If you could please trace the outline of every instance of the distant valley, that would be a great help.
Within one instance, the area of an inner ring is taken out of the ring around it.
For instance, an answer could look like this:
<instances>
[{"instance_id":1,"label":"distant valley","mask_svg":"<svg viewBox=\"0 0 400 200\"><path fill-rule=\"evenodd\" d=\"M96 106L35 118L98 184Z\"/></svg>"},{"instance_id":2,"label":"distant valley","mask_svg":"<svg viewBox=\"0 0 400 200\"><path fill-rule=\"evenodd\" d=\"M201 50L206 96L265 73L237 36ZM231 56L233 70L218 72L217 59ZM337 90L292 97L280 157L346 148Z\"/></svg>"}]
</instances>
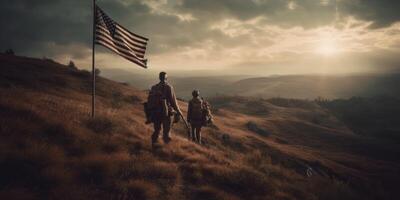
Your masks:
<instances>
[{"instance_id":1,"label":"distant valley","mask_svg":"<svg viewBox=\"0 0 400 200\"><path fill-rule=\"evenodd\" d=\"M192 89L199 89L202 96L207 98L222 95L255 96L253 97L271 98L275 97L305 99L315 99L319 97L331 99L346 98L350 98L356 96L366 97L377 96L400 96L400 91L396 88L400 83L400 74L396 73L394 74L369 74L349 75L345 76L339 75L289 75L262 77L240 76L174 76L174 74L170 74L170 81L174 86L178 97L185 99L190 98ZM131 85L144 90L150 88L152 84L157 82L157 73L141 74L137 74L126 71L118 70L104 70L103 76L117 81L129 83Z\"/></svg>"}]
</instances>

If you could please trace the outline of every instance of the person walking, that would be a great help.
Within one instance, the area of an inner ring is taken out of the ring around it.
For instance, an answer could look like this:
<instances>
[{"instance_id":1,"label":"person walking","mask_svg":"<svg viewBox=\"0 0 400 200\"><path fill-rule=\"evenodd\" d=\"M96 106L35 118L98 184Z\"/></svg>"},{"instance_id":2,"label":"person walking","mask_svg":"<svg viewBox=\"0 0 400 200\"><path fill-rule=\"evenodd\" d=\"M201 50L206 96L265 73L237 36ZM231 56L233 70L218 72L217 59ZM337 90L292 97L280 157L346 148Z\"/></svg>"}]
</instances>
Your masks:
<instances>
[{"instance_id":1,"label":"person walking","mask_svg":"<svg viewBox=\"0 0 400 200\"><path fill-rule=\"evenodd\" d=\"M148 98L147 105L146 105L151 112L149 121L153 123L154 127L154 131L151 137L152 146L158 142L158 138L162 128L163 132L163 136L162 136L164 143L168 143L171 141L170 132L173 121L172 119L175 114L181 115L181 112L177 102L176 96L173 87L167 81L167 72L159 72L159 78L160 82L155 85L151 87Z\"/></svg>"},{"instance_id":2,"label":"person walking","mask_svg":"<svg viewBox=\"0 0 400 200\"><path fill-rule=\"evenodd\" d=\"M187 119L191 126L191 131L192 141L194 141L200 144L201 144L201 129L204 124L205 119L204 116L205 106L204 108L203 100L199 97L199 93L200 94L198 90L194 90L192 93L192 97L193 97L189 102L188 106Z\"/></svg>"}]
</instances>

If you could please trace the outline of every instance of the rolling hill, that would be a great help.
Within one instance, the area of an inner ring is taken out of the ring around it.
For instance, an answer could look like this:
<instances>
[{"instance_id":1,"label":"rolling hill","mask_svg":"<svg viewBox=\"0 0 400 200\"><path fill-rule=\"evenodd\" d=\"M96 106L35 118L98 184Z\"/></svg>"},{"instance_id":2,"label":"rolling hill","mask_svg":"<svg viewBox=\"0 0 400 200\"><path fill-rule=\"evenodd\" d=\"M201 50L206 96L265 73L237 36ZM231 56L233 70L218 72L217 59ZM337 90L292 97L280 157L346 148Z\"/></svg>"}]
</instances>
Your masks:
<instances>
[{"instance_id":1,"label":"rolling hill","mask_svg":"<svg viewBox=\"0 0 400 200\"><path fill-rule=\"evenodd\" d=\"M196 72L192 73L181 73L174 71L168 71L170 81L174 86L175 91L178 96L183 99L191 99L191 94L194 89L197 89L201 91L202 96L209 97L214 96L218 94L227 94L228 91L231 91L231 86L236 82L251 76L240 75L234 76L235 75L225 76L219 75L205 76L204 73L200 75L196 75ZM131 71L120 69L104 69L101 74L110 79L128 83L140 89L149 89L155 83L153 82L157 80L158 72L151 71L151 72L147 74L130 72Z\"/></svg>"},{"instance_id":2,"label":"rolling hill","mask_svg":"<svg viewBox=\"0 0 400 200\"><path fill-rule=\"evenodd\" d=\"M384 74L372 74L332 75L315 74L299 75L279 75L263 77L240 75L235 76L231 75L224 76L220 75L207 76L200 74L190 73L183 76L176 72L170 72L170 81L174 84L176 92L181 98L186 99L191 98L191 91L198 88L204 97L212 97L220 95L228 95L253 96L265 98L275 98L273 97L304 99L314 99L321 97L330 99L360 97L371 97L383 95L389 95L399 97L400 93L396 86L400 84L400 73ZM104 69L104 76L114 80L130 83L141 89L148 89L157 77L157 73L153 72L148 74L139 74L124 70L110 69Z\"/></svg>"},{"instance_id":3,"label":"rolling hill","mask_svg":"<svg viewBox=\"0 0 400 200\"><path fill-rule=\"evenodd\" d=\"M400 96L400 94L396 87L400 82L400 74L370 74L348 75L293 75L269 77L248 78L235 82L231 87L230 94L238 94L246 96L258 96L266 98L280 97L285 98L312 99L320 97L331 99L342 98L348 98L358 96L367 97L381 95L391 95Z\"/></svg>"},{"instance_id":4,"label":"rolling hill","mask_svg":"<svg viewBox=\"0 0 400 200\"><path fill-rule=\"evenodd\" d=\"M285 199L396 199L399 179L399 146L387 142L363 137L356 134L327 110L312 102L295 101L290 104L244 97L220 97L212 100L214 107L215 125L204 129L204 146L188 142L183 124L178 122L173 128L173 142L153 150L150 144L151 126L145 125L142 104L146 100L147 93L130 86L101 77L97 78L97 118L90 118L90 73L47 60L6 55L0 55L0 199ZM187 102L180 101L180 106L186 113Z\"/></svg>"}]
</instances>

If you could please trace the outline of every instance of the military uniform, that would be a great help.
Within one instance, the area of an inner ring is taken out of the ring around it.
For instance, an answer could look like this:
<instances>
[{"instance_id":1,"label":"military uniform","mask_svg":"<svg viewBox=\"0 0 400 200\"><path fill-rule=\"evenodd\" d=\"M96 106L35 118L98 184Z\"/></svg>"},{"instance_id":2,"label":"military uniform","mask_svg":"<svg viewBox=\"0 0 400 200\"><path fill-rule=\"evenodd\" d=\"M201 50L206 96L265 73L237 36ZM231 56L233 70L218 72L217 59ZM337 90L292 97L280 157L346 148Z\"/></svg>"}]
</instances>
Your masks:
<instances>
[{"instance_id":1,"label":"military uniform","mask_svg":"<svg viewBox=\"0 0 400 200\"><path fill-rule=\"evenodd\" d=\"M204 118L203 111L204 113L203 102L199 97L193 97L189 102L188 106L187 119L188 121L191 125L192 130L191 131L192 140L201 143L201 129L204 123Z\"/></svg>"},{"instance_id":2,"label":"military uniform","mask_svg":"<svg viewBox=\"0 0 400 200\"><path fill-rule=\"evenodd\" d=\"M152 137L152 143L156 143L162 128L163 130L163 139L166 143L170 141L170 131L172 124L172 117L175 112L181 112L179 108L173 87L166 82L162 81L155 85L151 88L149 97L148 102L151 102L150 97L155 94L162 101L157 103L166 105L158 105L154 112L152 116L152 121L154 125L154 131Z\"/></svg>"}]
</instances>

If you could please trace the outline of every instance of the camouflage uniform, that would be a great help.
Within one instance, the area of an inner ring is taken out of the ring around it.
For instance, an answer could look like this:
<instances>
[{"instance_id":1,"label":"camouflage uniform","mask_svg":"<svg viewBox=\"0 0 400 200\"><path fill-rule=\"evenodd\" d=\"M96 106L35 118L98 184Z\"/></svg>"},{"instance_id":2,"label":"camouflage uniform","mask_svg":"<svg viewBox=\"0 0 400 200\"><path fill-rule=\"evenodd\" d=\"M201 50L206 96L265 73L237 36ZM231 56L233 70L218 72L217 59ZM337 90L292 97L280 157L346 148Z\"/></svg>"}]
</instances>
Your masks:
<instances>
[{"instance_id":1,"label":"camouflage uniform","mask_svg":"<svg viewBox=\"0 0 400 200\"><path fill-rule=\"evenodd\" d=\"M161 97L166 100L168 110L165 114L161 109L156 110L153 116L154 130L152 137L152 143L153 143L157 142L162 126L163 132L163 139L165 142L169 142L171 140L169 135L172 124L173 111L174 112L181 112L177 103L177 101L173 87L166 82L161 82L160 82L152 87L150 92L161 92Z\"/></svg>"}]
</instances>

